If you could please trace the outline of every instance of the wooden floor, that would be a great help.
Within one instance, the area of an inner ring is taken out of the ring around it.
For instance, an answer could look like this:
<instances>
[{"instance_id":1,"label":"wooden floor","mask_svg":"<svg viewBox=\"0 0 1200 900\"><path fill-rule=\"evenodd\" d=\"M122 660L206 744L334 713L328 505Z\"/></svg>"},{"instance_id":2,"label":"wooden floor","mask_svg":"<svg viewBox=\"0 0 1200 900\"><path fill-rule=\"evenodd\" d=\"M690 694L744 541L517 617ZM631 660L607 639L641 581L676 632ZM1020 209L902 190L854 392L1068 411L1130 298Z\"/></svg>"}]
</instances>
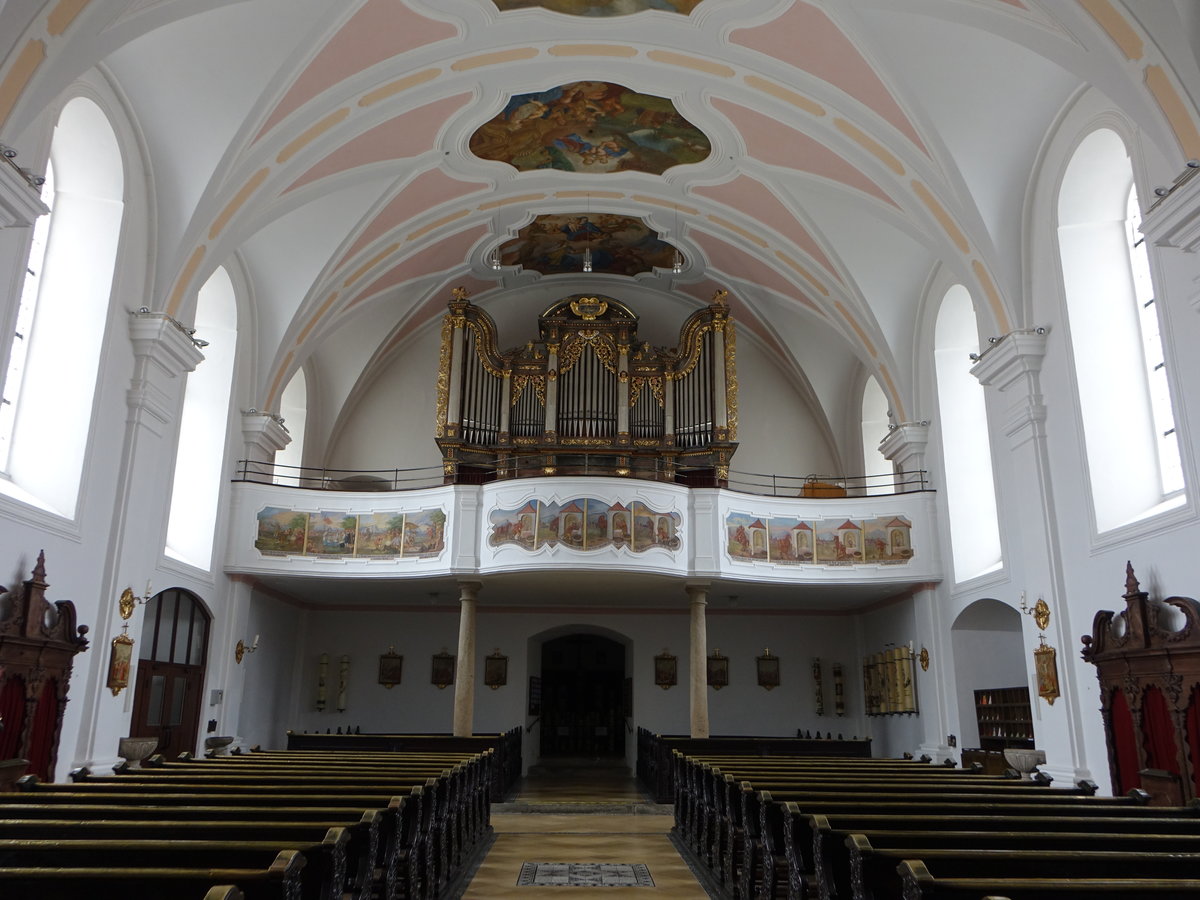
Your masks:
<instances>
[{"instance_id":1,"label":"wooden floor","mask_svg":"<svg viewBox=\"0 0 1200 900\"><path fill-rule=\"evenodd\" d=\"M670 806L650 803L639 791L633 778L620 769L577 766L525 778L514 802L495 805L492 816L496 840L462 895L465 900L494 900L498 898L569 898L585 900L618 894L631 900L651 900L655 897L668 897L679 900L707 900L708 896L667 837L673 823ZM517 886L523 863L619 863L647 865L654 887L597 887Z\"/></svg>"}]
</instances>

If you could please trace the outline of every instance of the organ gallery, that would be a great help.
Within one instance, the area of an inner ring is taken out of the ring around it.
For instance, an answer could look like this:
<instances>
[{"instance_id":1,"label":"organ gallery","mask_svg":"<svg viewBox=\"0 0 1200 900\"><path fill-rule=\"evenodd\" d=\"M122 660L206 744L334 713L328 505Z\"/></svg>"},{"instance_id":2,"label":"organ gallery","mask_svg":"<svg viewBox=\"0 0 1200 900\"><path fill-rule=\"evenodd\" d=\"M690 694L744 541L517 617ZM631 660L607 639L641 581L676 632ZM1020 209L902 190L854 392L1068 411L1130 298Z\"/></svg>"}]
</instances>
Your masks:
<instances>
[{"instance_id":1,"label":"organ gallery","mask_svg":"<svg viewBox=\"0 0 1200 900\"><path fill-rule=\"evenodd\" d=\"M610 474L684 483L694 486L723 486L728 480L729 462L737 446L737 388L735 334L725 291L718 291L709 305L693 313L681 326L677 347L666 349L638 339L638 315L623 302L603 295L574 294L552 303L538 318L538 336L515 348L500 351L495 321L457 289L444 319L439 367L436 436L447 482L477 483L495 478L558 474Z\"/></svg>"}]
</instances>

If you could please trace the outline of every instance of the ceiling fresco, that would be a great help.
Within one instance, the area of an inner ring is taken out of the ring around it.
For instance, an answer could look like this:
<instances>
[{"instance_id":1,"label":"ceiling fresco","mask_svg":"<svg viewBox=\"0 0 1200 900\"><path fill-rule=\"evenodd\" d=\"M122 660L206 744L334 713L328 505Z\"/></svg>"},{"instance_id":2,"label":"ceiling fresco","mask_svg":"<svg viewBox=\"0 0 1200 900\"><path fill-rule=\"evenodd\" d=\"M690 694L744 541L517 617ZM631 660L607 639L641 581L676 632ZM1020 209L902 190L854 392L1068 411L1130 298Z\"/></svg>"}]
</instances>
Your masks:
<instances>
[{"instance_id":1,"label":"ceiling fresco","mask_svg":"<svg viewBox=\"0 0 1200 900\"><path fill-rule=\"evenodd\" d=\"M545 275L581 272L584 250L591 248L593 272L632 276L655 268L672 268L676 248L661 240L643 219L623 215L575 213L567 214L540 215L518 232L518 237L500 245L500 259L503 266L519 266Z\"/></svg>"},{"instance_id":2,"label":"ceiling fresco","mask_svg":"<svg viewBox=\"0 0 1200 900\"><path fill-rule=\"evenodd\" d=\"M657 10L688 14L697 7L702 0L493 0L498 9L502 11L537 8L578 16L600 17L621 16L648 10Z\"/></svg>"},{"instance_id":3,"label":"ceiling fresco","mask_svg":"<svg viewBox=\"0 0 1200 900\"><path fill-rule=\"evenodd\" d=\"M479 157L507 163L522 171L552 169L593 174L635 171L659 175L673 166L699 162L711 155L710 139L679 113L670 99L635 92L621 85L597 81L581 81L562 85L542 92L513 95L498 116L483 124L470 138L470 150Z\"/></svg>"}]
</instances>

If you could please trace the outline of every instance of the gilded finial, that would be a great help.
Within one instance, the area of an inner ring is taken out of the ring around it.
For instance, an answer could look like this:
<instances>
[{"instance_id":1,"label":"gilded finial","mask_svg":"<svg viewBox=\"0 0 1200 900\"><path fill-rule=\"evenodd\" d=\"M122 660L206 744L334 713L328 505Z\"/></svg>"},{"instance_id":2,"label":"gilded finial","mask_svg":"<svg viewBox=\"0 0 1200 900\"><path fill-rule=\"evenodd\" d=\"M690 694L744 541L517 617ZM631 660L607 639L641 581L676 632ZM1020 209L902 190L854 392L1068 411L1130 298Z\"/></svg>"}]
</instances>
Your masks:
<instances>
[{"instance_id":1,"label":"gilded finial","mask_svg":"<svg viewBox=\"0 0 1200 900\"><path fill-rule=\"evenodd\" d=\"M469 293L466 288L462 286L459 286L452 289L452 295L455 300L464 301L468 299Z\"/></svg>"},{"instance_id":2,"label":"gilded finial","mask_svg":"<svg viewBox=\"0 0 1200 900\"><path fill-rule=\"evenodd\" d=\"M712 299L712 304L722 306L726 305L729 290L721 289L715 292Z\"/></svg>"}]
</instances>

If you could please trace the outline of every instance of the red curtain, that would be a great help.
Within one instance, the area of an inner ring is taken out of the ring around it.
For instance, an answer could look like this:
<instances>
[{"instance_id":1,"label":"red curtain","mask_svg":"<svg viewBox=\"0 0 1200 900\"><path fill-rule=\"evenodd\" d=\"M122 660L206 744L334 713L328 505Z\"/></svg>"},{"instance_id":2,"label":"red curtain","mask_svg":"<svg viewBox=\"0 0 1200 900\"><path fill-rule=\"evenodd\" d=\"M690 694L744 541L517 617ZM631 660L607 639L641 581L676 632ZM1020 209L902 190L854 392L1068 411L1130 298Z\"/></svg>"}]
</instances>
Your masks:
<instances>
[{"instance_id":1,"label":"red curtain","mask_svg":"<svg viewBox=\"0 0 1200 900\"><path fill-rule=\"evenodd\" d=\"M1142 727L1147 767L1164 770L1179 775L1178 754L1175 729L1165 697L1156 686L1147 688L1143 697L1142 714Z\"/></svg>"},{"instance_id":2,"label":"red curtain","mask_svg":"<svg viewBox=\"0 0 1200 900\"><path fill-rule=\"evenodd\" d=\"M1192 690L1186 717L1186 737L1191 764L1193 781L1193 790L1195 795L1200 797L1200 685L1195 685Z\"/></svg>"},{"instance_id":3,"label":"red curtain","mask_svg":"<svg viewBox=\"0 0 1200 900\"><path fill-rule=\"evenodd\" d=\"M1140 787L1139 769L1133 719L1124 694L1119 688L1112 692L1110 706L1112 745L1116 763L1118 792L1123 795L1132 789Z\"/></svg>"},{"instance_id":4,"label":"red curtain","mask_svg":"<svg viewBox=\"0 0 1200 900\"><path fill-rule=\"evenodd\" d=\"M59 704L57 679L49 678L44 684L32 724L30 737L29 756L29 771L43 781L53 780L50 770L50 759L54 746L54 740Z\"/></svg>"},{"instance_id":5,"label":"red curtain","mask_svg":"<svg viewBox=\"0 0 1200 900\"><path fill-rule=\"evenodd\" d=\"M21 733L24 725L25 707L25 683L23 679L15 675L8 678L0 689L0 718L3 722L3 731L0 731L0 759L8 759L17 758L19 754Z\"/></svg>"}]
</instances>

